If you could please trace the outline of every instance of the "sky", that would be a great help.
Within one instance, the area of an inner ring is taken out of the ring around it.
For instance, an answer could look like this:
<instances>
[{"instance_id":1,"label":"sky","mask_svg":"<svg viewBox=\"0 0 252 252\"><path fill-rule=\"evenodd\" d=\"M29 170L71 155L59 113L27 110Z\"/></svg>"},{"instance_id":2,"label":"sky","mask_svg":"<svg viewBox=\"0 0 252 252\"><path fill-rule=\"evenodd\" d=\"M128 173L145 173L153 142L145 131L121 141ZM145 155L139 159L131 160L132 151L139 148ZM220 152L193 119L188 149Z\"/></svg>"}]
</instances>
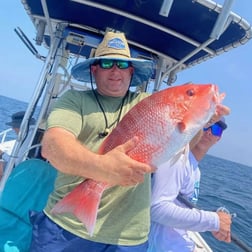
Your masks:
<instances>
[{"instance_id":1,"label":"sky","mask_svg":"<svg viewBox=\"0 0 252 252\"><path fill-rule=\"evenodd\" d=\"M218 85L221 92L225 92L226 96L223 103L231 108L231 114L226 119L229 128L224 132L222 139L216 145L212 147L208 153L212 155L239 163L247 165L252 167L252 149L251 145L252 139L252 131L249 127L252 123L252 80L251 76L252 70L252 39L248 43L198 65L178 73L176 84L181 84L190 81L197 83L213 83ZM32 96L44 63L32 55L14 32L14 28L20 27L32 42L35 37L35 30L31 21L26 13L20 0L10 0L8 1L2 1L0 5L1 32L1 56L3 60L1 64L0 73L0 94L9 97L28 102ZM233 5L232 11L246 19L252 25L251 0L236 0ZM42 47L35 46L41 55L46 56L45 51ZM218 3L224 3L219 0Z\"/></svg>"}]
</instances>

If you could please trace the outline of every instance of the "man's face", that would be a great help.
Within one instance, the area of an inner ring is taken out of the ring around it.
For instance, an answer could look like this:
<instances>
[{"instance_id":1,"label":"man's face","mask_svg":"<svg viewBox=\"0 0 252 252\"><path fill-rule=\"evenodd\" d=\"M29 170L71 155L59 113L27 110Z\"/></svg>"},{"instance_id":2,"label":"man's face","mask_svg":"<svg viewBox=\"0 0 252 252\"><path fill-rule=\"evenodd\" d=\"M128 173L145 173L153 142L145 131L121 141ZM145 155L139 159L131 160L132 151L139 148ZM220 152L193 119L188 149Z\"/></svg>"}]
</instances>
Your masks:
<instances>
[{"instance_id":1,"label":"man's face","mask_svg":"<svg viewBox=\"0 0 252 252\"><path fill-rule=\"evenodd\" d=\"M209 128L205 131L203 131L203 134L198 144L204 145L206 148L210 148L211 147L215 144L220 140L221 136L216 136L212 134L211 128Z\"/></svg>"},{"instance_id":2,"label":"man's face","mask_svg":"<svg viewBox=\"0 0 252 252\"><path fill-rule=\"evenodd\" d=\"M20 128L13 127L13 129L17 135L18 135L18 134L20 130Z\"/></svg>"},{"instance_id":3,"label":"man's face","mask_svg":"<svg viewBox=\"0 0 252 252\"><path fill-rule=\"evenodd\" d=\"M91 71L96 81L97 88L100 94L106 95L109 96L120 97L125 95L129 87L132 75L134 70L132 66L128 68L124 69L119 69L115 64L112 68L108 69L104 69L102 68L98 65L92 65L91 67Z\"/></svg>"}]
</instances>

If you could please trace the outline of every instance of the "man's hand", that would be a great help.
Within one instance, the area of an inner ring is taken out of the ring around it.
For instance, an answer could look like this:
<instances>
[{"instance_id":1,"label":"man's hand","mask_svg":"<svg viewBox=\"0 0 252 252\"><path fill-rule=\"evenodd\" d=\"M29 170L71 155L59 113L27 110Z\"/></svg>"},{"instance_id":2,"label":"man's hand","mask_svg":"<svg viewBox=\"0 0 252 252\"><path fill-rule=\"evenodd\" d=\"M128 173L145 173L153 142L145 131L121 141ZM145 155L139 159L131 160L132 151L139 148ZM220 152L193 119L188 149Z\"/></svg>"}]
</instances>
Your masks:
<instances>
[{"instance_id":1,"label":"man's hand","mask_svg":"<svg viewBox=\"0 0 252 252\"><path fill-rule=\"evenodd\" d=\"M116 147L112 150L103 155L100 156L104 169L107 173L107 182L111 184L125 186L133 186L144 181L145 174L153 172L157 169L156 168L138 161L132 159L126 154L131 150L138 144L138 139L135 137L125 143Z\"/></svg>"},{"instance_id":2,"label":"man's hand","mask_svg":"<svg viewBox=\"0 0 252 252\"><path fill-rule=\"evenodd\" d=\"M221 241L224 241L228 243L231 242L231 225L232 221L231 219L231 215L227 213L219 211L217 213L219 217L220 226L219 231L215 232L212 232L213 236L217 239Z\"/></svg>"},{"instance_id":3,"label":"man's hand","mask_svg":"<svg viewBox=\"0 0 252 252\"><path fill-rule=\"evenodd\" d=\"M205 128L209 127L220 120L222 118L220 117L226 116L230 114L231 110L230 108L222 104L218 104L216 107L216 109L215 114L214 114L206 125Z\"/></svg>"}]
</instances>

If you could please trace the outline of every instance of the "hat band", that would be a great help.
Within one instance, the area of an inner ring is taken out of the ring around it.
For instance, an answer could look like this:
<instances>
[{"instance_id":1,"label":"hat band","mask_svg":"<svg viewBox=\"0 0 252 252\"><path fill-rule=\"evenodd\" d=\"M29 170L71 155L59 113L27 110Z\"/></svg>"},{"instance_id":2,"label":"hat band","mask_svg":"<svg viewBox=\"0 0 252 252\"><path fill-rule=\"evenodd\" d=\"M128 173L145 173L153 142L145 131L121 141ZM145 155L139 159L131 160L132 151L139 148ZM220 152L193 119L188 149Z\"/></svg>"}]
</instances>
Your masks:
<instances>
[{"instance_id":1,"label":"hat band","mask_svg":"<svg viewBox=\"0 0 252 252\"><path fill-rule=\"evenodd\" d=\"M118 56L119 55L129 59L131 58L127 55L118 53L111 53L113 54L109 53L111 54L103 54L95 57L105 57L103 56L109 57L109 56L113 57L114 55Z\"/></svg>"}]
</instances>

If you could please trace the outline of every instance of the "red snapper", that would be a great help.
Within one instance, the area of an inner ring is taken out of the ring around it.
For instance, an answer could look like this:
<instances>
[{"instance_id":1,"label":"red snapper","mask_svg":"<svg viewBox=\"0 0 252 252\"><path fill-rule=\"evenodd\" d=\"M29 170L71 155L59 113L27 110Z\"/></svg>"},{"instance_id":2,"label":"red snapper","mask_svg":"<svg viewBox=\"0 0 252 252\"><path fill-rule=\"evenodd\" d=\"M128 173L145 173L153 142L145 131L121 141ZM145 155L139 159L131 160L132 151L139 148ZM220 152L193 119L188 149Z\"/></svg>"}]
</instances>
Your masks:
<instances>
[{"instance_id":1,"label":"red snapper","mask_svg":"<svg viewBox=\"0 0 252 252\"><path fill-rule=\"evenodd\" d=\"M224 94L219 94L217 85L209 84L202 85L189 83L182 85L168 88L157 92L144 99L132 108L123 118L104 141L99 149L99 154L103 154L124 143L135 136L140 140L138 145L126 154L138 161L150 164L157 166L171 158L184 148L201 128L208 122L215 112L217 104L221 103L222 99L224 98ZM54 206L52 213L56 214L68 212L74 214L85 226L91 236L94 230L99 204L103 191L109 187L107 183L86 179Z\"/></svg>"}]
</instances>

